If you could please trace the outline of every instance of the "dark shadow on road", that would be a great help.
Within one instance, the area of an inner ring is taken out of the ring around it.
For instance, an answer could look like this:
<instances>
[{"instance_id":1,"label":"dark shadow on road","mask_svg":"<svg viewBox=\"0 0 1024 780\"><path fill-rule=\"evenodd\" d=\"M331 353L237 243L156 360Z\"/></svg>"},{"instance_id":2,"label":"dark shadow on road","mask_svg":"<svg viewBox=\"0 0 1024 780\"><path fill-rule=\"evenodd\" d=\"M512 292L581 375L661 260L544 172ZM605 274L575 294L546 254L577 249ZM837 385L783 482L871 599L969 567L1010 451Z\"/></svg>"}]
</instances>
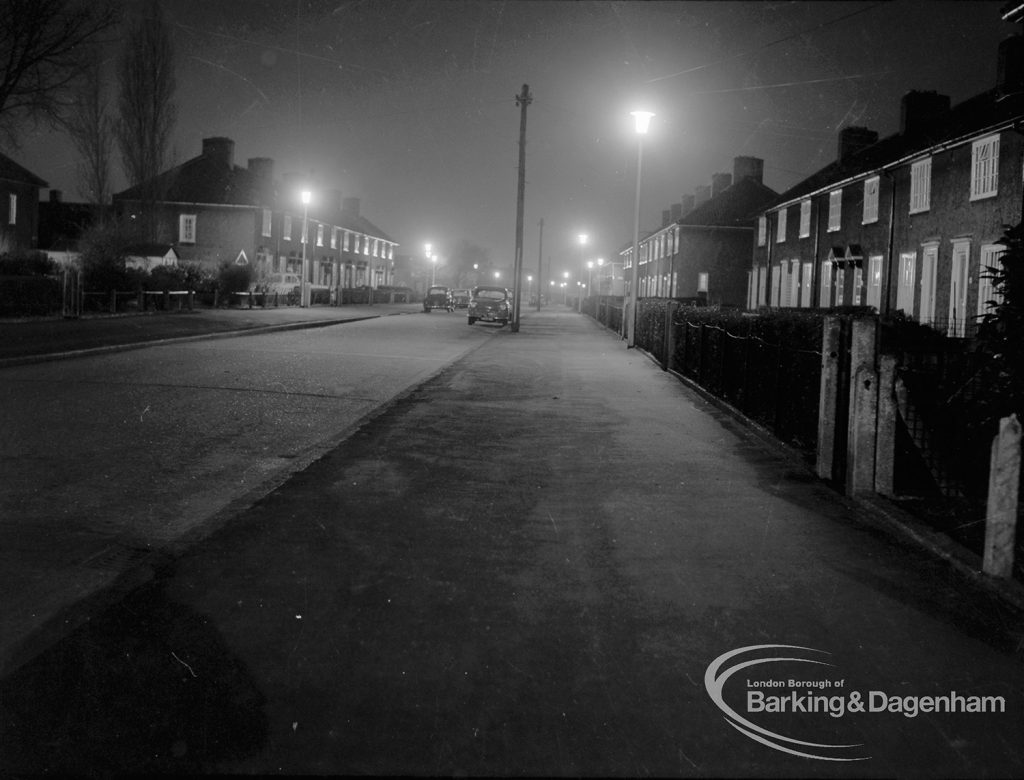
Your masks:
<instances>
[{"instance_id":1,"label":"dark shadow on road","mask_svg":"<svg viewBox=\"0 0 1024 780\"><path fill-rule=\"evenodd\" d=\"M200 615L166 598L159 581L138 589L0 682L0 766L5 774L38 774L43 773L99 775L149 772L187 774L211 771L221 761L241 758L257 751L266 739L267 727L263 696L246 668L229 651L217 631Z\"/></svg>"}]
</instances>

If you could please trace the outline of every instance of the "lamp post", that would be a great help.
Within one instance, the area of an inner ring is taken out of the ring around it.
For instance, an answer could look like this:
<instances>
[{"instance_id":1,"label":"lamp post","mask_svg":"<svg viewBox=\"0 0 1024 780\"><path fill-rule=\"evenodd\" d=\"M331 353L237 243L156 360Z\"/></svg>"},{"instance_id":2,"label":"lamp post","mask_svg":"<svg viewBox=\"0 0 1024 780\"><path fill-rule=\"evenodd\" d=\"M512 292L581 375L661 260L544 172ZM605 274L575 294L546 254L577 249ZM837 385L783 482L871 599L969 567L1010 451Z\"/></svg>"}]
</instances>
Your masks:
<instances>
[{"instance_id":1,"label":"lamp post","mask_svg":"<svg viewBox=\"0 0 1024 780\"><path fill-rule=\"evenodd\" d=\"M643 136L647 133L653 113L646 111L634 111L630 113L635 118L635 131L637 135L637 170L634 212L634 224L630 289L630 309L628 317L627 348L635 347L635 334L637 318L638 292L639 238L639 215L641 184L642 164Z\"/></svg>"},{"instance_id":2,"label":"lamp post","mask_svg":"<svg viewBox=\"0 0 1024 780\"><path fill-rule=\"evenodd\" d=\"M302 250L301 265L302 283L300 293L300 307L305 308L310 306L311 300L311 294L307 264L307 259L306 246L308 238L308 206L311 201L312 193L308 190L302 190L300 196L303 207Z\"/></svg>"},{"instance_id":3,"label":"lamp post","mask_svg":"<svg viewBox=\"0 0 1024 780\"><path fill-rule=\"evenodd\" d=\"M438 259L438 255L432 255L430 258L432 266L431 286L434 286L436 282L436 268Z\"/></svg>"},{"instance_id":4,"label":"lamp post","mask_svg":"<svg viewBox=\"0 0 1024 780\"><path fill-rule=\"evenodd\" d=\"M528 289L528 300L532 300L532 285L533 275L527 275Z\"/></svg>"},{"instance_id":5,"label":"lamp post","mask_svg":"<svg viewBox=\"0 0 1024 780\"><path fill-rule=\"evenodd\" d=\"M582 269L584 262L584 255L585 249L588 239L588 235L584 233L578 234L578 241L580 248L580 268ZM578 282L577 310L581 312L582 310L582 286Z\"/></svg>"}]
</instances>

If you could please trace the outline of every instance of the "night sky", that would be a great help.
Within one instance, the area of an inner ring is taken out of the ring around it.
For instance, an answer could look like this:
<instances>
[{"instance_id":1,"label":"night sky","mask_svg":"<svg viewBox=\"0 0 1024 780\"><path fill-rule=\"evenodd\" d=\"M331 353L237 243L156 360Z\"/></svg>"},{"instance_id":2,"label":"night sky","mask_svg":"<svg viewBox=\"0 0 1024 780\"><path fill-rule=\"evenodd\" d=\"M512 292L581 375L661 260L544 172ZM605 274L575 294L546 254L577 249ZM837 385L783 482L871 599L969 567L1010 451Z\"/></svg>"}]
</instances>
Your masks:
<instances>
[{"instance_id":1,"label":"night sky","mask_svg":"<svg viewBox=\"0 0 1024 780\"><path fill-rule=\"evenodd\" d=\"M162 3L177 53L178 115L172 153L175 164L199 155L203 136L228 136L236 141L236 165L252 157L272 157L278 177L286 171L311 172L318 184L361 199L363 214L403 245L398 252L418 255L428 240L441 255L463 239L487 248L494 263L511 265L514 252L519 119L515 96L526 83L535 97L528 114L525 255L526 270L537 265L539 219L544 218L544 253L557 266L579 261L578 233L591 235L590 257L609 256L632 237L636 144L629 111L643 106L657 114L645 144L641 229L658 227L662 211L719 171L730 172L735 155L765 159L765 184L780 192L835 159L837 131L848 124L867 126L885 136L898 130L900 96L912 88L948 93L954 104L995 85L997 42L1018 30L999 18L1000 2L466 2L359 0L166 0ZM23 147L8 154L73 200L78 199L74 157L63 138L42 128L25 132ZM116 162L115 192L125 185ZM129 13L143 12L144 4L130 3Z\"/></svg>"}]
</instances>

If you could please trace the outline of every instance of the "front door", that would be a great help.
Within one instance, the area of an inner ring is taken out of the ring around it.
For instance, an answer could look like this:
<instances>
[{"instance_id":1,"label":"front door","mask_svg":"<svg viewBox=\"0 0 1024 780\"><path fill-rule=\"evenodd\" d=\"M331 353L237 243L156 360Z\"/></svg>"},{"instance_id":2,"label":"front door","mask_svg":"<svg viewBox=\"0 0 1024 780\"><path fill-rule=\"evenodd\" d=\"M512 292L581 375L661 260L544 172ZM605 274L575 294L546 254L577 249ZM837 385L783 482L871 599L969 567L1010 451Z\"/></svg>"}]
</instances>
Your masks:
<instances>
[{"instance_id":1,"label":"front door","mask_svg":"<svg viewBox=\"0 0 1024 780\"><path fill-rule=\"evenodd\" d=\"M931 245L923 248L921 276L921 294L919 320L922 324L933 325L935 317L936 281L938 246Z\"/></svg>"},{"instance_id":2,"label":"front door","mask_svg":"<svg viewBox=\"0 0 1024 780\"><path fill-rule=\"evenodd\" d=\"M970 248L970 243L965 241L954 243L951 272L949 307L947 334L953 337L963 337L965 333L968 275Z\"/></svg>"}]
</instances>

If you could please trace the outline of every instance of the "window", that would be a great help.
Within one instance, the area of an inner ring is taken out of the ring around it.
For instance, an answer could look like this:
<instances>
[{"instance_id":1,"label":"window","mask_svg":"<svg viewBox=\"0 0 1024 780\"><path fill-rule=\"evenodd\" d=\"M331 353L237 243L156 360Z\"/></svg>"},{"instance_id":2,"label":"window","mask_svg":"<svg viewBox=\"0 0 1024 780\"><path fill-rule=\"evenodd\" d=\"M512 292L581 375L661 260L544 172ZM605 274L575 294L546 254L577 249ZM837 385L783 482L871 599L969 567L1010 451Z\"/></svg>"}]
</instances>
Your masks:
<instances>
[{"instance_id":1,"label":"window","mask_svg":"<svg viewBox=\"0 0 1024 780\"><path fill-rule=\"evenodd\" d=\"M323 223L317 225L316 241L316 245L322 247L324 238L324 229L325 227Z\"/></svg>"},{"instance_id":2,"label":"window","mask_svg":"<svg viewBox=\"0 0 1024 780\"><path fill-rule=\"evenodd\" d=\"M350 243L350 234L347 230L343 232L343 251L350 251L351 246Z\"/></svg>"},{"instance_id":3,"label":"window","mask_svg":"<svg viewBox=\"0 0 1024 780\"><path fill-rule=\"evenodd\" d=\"M790 276L790 296L789 305L793 307L799 306L800 280L800 265L798 260L795 259L790 261L791 265Z\"/></svg>"},{"instance_id":4,"label":"window","mask_svg":"<svg viewBox=\"0 0 1024 780\"><path fill-rule=\"evenodd\" d=\"M262 216L262 236L267 237L271 237L272 233L272 210L268 209L263 209Z\"/></svg>"},{"instance_id":5,"label":"window","mask_svg":"<svg viewBox=\"0 0 1024 780\"><path fill-rule=\"evenodd\" d=\"M362 236L362 240L363 254L369 257L370 251L370 244L368 236Z\"/></svg>"},{"instance_id":6,"label":"window","mask_svg":"<svg viewBox=\"0 0 1024 780\"><path fill-rule=\"evenodd\" d=\"M708 293L709 276L708 272L698 272L698 282L697 291L699 292Z\"/></svg>"},{"instance_id":7,"label":"window","mask_svg":"<svg viewBox=\"0 0 1024 780\"><path fill-rule=\"evenodd\" d=\"M841 213L842 191L841 189L829 193L828 231L832 232L840 230L841 226Z\"/></svg>"},{"instance_id":8,"label":"window","mask_svg":"<svg viewBox=\"0 0 1024 780\"><path fill-rule=\"evenodd\" d=\"M861 306L863 281L863 269L860 267L854 267L853 272L852 306Z\"/></svg>"},{"instance_id":9,"label":"window","mask_svg":"<svg viewBox=\"0 0 1024 780\"><path fill-rule=\"evenodd\" d=\"M953 337L963 337L965 332L969 275L968 271L970 254L970 240L958 240L953 242L953 254L951 266L947 335Z\"/></svg>"},{"instance_id":10,"label":"window","mask_svg":"<svg viewBox=\"0 0 1024 780\"><path fill-rule=\"evenodd\" d=\"M179 216L179 242L185 244L194 244L196 240L196 215L192 214L183 214Z\"/></svg>"},{"instance_id":11,"label":"window","mask_svg":"<svg viewBox=\"0 0 1024 780\"><path fill-rule=\"evenodd\" d=\"M880 307L882 264L883 259L881 255L874 255L869 257L868 264L868 273L866 303L869 306Z\"/></svg>"},{"instance_id":12,"label":"window","mask_svg":"<svg viewBox=\"0 0 1024 780\"><path fill-rule=\"evenodd\" d=\"M972 164L970 201L997 195L998 183L999 135L995 135L973 142L972 147Z\"/></svg>"},{"instance_id":13,"label":"window","mask_svg":"<svg viewBox=\"0 0 1024 780\"><path fill-rule=\"evenodd\" d=\"M379 247L379 239L373 239L372 249L372 253L373 257L378 257Z\"/></svg>"},{"instance_id":14,"label":"window","mask_svg":"<svg viewBox=\"0 0 1024 780\"><path fill-rule=\"evenodd\" d=\"M17 220L17 195L12 193L13 194L9 194L9 216L8 221L10 225L15 225Z\"/></svg>"},{"instance_id":15,"label":"window","mask_svg":"<svg viewBox=\"0 0 1024 780\"><path fill-rule=\"evenodd\" d=\"M803 307L811 307L813 263L808 262L803 264L803 275L801 289L801 298L800 305Z\"/></svg>"},{"instance_id":16,"label":"window","mask_svg":"<svg viewBox=\"0 0 1024 780\"><path fill-rule=\"evenodd\" d=\"M767 218L764 216L758 218L758 233L757 242L758 246L765 246L766 242L767 224Z\"/></svg>"},{"instance_id":17,"label":"window","mask_svg":"<svg viewBox=\"0 0 1024 780\"><path fill-rule=\"evenodd\" d=\"M785 242L787 229L787 208L783 208L778 211L777 224L777 229L776 242L781 243Z\"/></svg>"},{"instance_id":18,"label":"window","mask_svg":"<svg viewBox=\"0 0 1024 780\"><path fill-rule=\"evenodd\" d=\"M783 276L786 266L780 262L773 268L773 277L771 285L772 289L771 294L771 306L778 307L781 305L781 295L783 289L789 289L783 282Z\"/></svg>"},{"instance_id":19,"label":"window","mask_svg":"<svg viewBox=\"0 0 1024 780\"><path fill-rule=\"evenodd\" d=\"M863 211L862 224L870 224L878 221L879 207L879 190L880 178L877 176L864 181Z\"/></svg>"},{"instance_id":20,"label":"window","mask_svg":"<svg viewBox=\"0 0 1024 780\"><path fill-rule=\"evenodd\" d=\"M911 164L911 185L910 214L927 211L930 207L931 157Z\"/></svg>"},{"instance_id":21,"label":"window","mask_svg":"<svg viewBox=\"0 0 1024 780\"><path fill-rule=\"evenodd\" d=\"M799 235L800 238L806 238L810 236L811 201L810 199L801 200L800 212Z\"/></svg>"},{"instance_id":22,"label":"window","mask_svg":"<svg viewBox=\"0 0 1024 780\"><path fill-rule=\"evenodd\" d=\"M330 245L331 249L336 249L337 247L338 228L333 227L331 232Z\"/></svg>"},{"instance_id":23,"label":"window","mask_svg":"<svg viewBox=\"0 0 1024 780\"><path fill-rule=\"evenodd\" d=\"M938 246L933 244L922 246L922 258L920 283L921 293L918 317L919 322L926 324L932 324L935 320L937 286L936 282L938 259Z\"/></svg>"},{"instance_id":24,"label":"window","mask_svg":"<svg viewBox=\"0 0 1024 780\"><path fill-rule=\"evenodd\" d=\"M303 219L301 230L301 235L300 239L302 244L306 244L308 236L308 220Z\"/></svg>"},{"instance_id":25,"label":"window","mask_svg":"<svg viewBox=\"0 0 1024 780\"><path fill-rule=\"evenodd\" d=\"M980 318L990 312L990 307L1002 303L1002 296L1000 291L994 289L990 269L1001 267L1001 255L1006 251L1004 246L998 245L988 245L981 248L977 313Z\"/></svg>"},{"instance_id":26,"label":"window","mask_svg":"<svg viewBox=\"0 0 1024 780\"><path fill-rule=\"evenodd\" d=\"M292 216L286 214L283 218L283 224L282 237L286 240L292 240Z\"/></svg>"}]
</instances>

